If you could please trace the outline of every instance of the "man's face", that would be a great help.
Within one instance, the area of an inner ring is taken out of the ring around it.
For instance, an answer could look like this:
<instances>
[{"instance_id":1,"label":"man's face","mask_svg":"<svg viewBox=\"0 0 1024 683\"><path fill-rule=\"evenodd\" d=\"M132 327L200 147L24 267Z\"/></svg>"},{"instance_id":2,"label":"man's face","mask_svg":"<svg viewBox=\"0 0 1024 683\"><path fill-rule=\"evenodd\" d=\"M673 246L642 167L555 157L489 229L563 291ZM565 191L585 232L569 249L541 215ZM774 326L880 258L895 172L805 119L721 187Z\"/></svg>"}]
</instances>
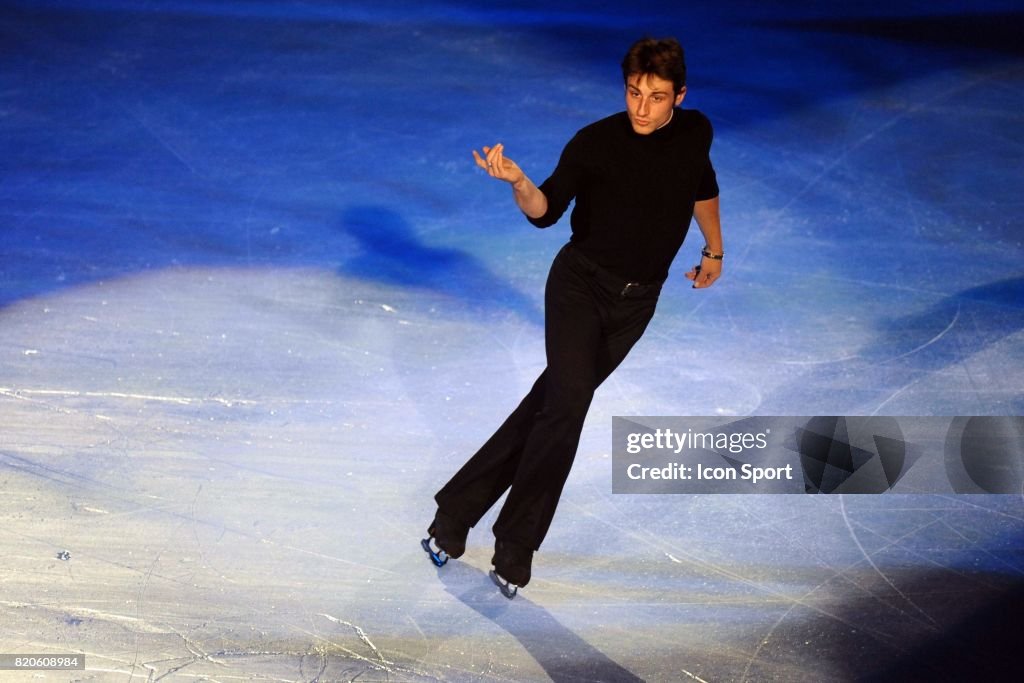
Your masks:
<instances>
[{"instance_id":1,"label":"man's face","mask_svg":"<svg viewBox=\"0 0 1024 683\"><path fill-rule=\"evenodd\" d=\"M683 100L686 90L684 86L678 93L673 93L673 85L671 81L665 80L653 74L632 74L627 79L625 96L628 116L635 133L646 135L665 125L671 119L673 107L678 106Z\"/></svg>"}]
</instances>

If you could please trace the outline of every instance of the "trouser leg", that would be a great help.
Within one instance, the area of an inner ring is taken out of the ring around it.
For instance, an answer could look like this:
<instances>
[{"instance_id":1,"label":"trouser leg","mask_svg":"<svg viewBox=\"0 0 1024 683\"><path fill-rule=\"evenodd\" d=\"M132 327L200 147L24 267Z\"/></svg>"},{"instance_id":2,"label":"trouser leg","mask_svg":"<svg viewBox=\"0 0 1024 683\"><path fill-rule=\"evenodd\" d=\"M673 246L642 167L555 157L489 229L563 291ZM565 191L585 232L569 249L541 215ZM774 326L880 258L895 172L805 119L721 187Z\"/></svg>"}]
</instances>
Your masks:
<instances>
[{"instance_id":1,"label":"trouser leg","mask_svg":"<svg viewBox=\"0 0 1024 683\"><path fill-rule=\"evenodd\" d=\"M553 270L546 293L546 348L548 364L544 376L543 407L535 416L512 480L510 492L494 527L495 537L538 549L547 533L576 453L583 425L595 390L623 360L644 331L654 311L656 296L643 300L623 298L602 288L563 260Z\"/></svg>"},{"instance_id":2,"label":"trouser leg","mask_svg":"<svg viewBox=\"0 0 1024 683\"><path fill-rule=\"evenodd\" d=\"M545 294L546 316L545 334L548 365L525 398L489 440L479 450L434 497L441 509L472 527L511 485L512 489L494 528L496 536L537 549L546 533L576 452L586 413L596 387L617 367L642 334L654 310L657 296L644 300L616 298L615 293L603 290L577 268L571 267L563 252L552 266Z\"/></svg>"},{"instance_id":3,"label":"trouser leg","mask_svg":"<svg viewBox=\"0 0 1024 683\"><path fill-rule=\"evenodd\" d=\"M510 486L536 416L543 407L546 371L535 382L531 390L493 435L463 466L435 496L439 508L470 526L474 526Z\"/></svg>"}]
</instances>

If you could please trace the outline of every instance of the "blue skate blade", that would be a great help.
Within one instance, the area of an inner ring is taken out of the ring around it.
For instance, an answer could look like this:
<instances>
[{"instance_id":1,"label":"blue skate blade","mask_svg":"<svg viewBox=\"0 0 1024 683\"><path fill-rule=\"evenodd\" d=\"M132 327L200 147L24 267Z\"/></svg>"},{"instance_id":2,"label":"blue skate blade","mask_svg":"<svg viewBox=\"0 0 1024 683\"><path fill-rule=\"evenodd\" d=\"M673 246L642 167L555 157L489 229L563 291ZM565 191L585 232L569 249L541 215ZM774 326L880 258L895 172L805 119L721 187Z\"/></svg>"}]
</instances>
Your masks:
<instances>
[{"instance_id":1,"label":"blue skate blade","mask_svg":"<svg viewBox=\"0 0 1024 683\"><path fill-rule=\"evenodd\" d=\"M430 544L430 538L421 539L421 546L428 554L433 563L438 567L444 566L447 562L449 558L446 552L442 550L435 551Z\"/></svg>"}]
</instances>

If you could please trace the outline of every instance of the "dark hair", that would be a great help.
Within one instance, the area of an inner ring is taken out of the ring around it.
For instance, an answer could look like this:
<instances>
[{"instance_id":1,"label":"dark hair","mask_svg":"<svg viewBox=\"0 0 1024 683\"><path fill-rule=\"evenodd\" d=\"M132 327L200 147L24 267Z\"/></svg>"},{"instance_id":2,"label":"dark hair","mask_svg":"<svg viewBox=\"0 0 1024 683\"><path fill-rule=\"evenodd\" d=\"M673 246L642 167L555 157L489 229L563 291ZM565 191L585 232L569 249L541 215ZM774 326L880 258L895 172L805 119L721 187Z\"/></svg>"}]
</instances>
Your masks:
<instances>
[{"instance_id":1,"label":"dark hair","mask_svg":"<svg viewBox=\"0 0 1024 683\"><path fill-rule=\"evenodd\" d=\"M675 38L668 38L657 40L650 38L644 38L631 45L622 62L623 81L628 82L629 77L634 74L651 74L673 83L674 92L678 93L686 84L686 68L683 48Z\"/></svg>"}]
</instances>

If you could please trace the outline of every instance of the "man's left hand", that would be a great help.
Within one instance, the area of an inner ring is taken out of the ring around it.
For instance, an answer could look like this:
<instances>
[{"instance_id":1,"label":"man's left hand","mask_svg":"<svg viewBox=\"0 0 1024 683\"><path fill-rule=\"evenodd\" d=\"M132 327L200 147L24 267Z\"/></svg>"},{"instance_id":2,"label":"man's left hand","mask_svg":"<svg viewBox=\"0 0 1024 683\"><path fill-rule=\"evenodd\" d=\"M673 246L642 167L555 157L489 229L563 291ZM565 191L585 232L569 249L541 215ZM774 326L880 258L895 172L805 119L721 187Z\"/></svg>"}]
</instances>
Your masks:
<instances>
[{"instance_id":1,"label":"man's left hand","mask_svg":"<svg viewBox=\"0 0 1024 683\"><path fill-rule=\"evenodd\" d=\"M685 274L685 277L693 282L693 288L705 288L711 286L720 276L722 268L722 261L718 259L713 259L702 256L700 264L695 267Z\"/></svg>"}]
</instances>

